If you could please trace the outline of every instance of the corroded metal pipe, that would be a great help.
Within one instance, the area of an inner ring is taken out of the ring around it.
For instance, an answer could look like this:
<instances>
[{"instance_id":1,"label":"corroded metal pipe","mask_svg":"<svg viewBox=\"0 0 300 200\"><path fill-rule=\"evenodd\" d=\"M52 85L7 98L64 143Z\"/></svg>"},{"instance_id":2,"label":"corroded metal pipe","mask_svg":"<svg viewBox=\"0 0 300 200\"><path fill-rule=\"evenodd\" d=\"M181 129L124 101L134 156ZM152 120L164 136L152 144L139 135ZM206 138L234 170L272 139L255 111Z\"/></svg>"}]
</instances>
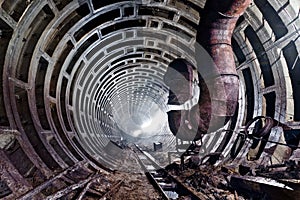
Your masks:
<instances>
[{"instance_id":1,"label":"corroded metal pipe","mask_svg":"<svg viewBox=\"0 0 300 200\"><path fill-rule=\"evenodd\" d=\"M189 140L196 140L200 139L202 135L216 130L224 126L235 112L237 106L239 86L239 81L234 60L233 51L231 45L231 40L234 28L238 19L249 5L252 0L208 0L202 13L198 29L197 41L206 51L212 59L212 64L202 64L209 63L200 58L201 52L198 52L196 47L196 54L197 66L200 78L199 85L201 89L199 103L189 111L172 111L168 113L170 129L178 138ZM177 101L181 99L180 95L176 95ZM183 88L181 93L186 93ZM173 84L176 84L174 79Z\"/></svg>"},{"instance_id":2,"label":"corroded metal pipe","mask_svg":"<svg viewBox=\"0 0 300 200\"><path fill-rule=\"evenodd\" d=\"M246 123L248 124L245 125L245 129L244 131L247 136L250 134L249 128L253 123L257 123L259 122L261 123L260 127L255 128L252 132L252 135L255 137L260 138L265 136L268 135L273 127L280 127L284 130L282 131L288 131L293 130L293 128L287 125L280 122L279 121L268 116L257 116L255 117Z\"/></svg>"}]
</instances>

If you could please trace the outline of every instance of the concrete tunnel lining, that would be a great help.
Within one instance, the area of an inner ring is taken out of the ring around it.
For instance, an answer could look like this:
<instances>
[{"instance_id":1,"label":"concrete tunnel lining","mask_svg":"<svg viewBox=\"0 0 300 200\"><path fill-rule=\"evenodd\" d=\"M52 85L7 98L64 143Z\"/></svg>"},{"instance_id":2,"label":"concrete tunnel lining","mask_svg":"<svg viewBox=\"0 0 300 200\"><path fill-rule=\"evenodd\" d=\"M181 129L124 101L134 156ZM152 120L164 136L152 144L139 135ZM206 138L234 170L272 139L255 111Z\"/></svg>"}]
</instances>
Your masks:
<instances>
[{"instance_id":1,"label":"concrete tunnel lining","mask_svg":"<svg viewBox=\"0 0 300 200\"><path fill-rule=\"evenodd\" d=\"M3 159L10 163L10 168L16 169L19 179L23 178L33 166L43 177L40 184L59 171L67 168L81 161L88 161L92 169L101 169L103 163L105 167L119 168L119 160L110 155L106 155L105 148L111 138L120 139L122 130L112 119L116 114L118 121L136 112L138 118L144 118L141 113L150 112L152 106L164 112L167 98L167 87L162 80L168 65L174 58L181 57L195 63L194 56L197 27L205 1L174 1L170 0L140 1L31 1L2 1L0 10L1 48L0 68L2 72L0 100L0 129L18 130L15 150L2 150ZM233 129L230 134L220 131L204 136L202 142L205 146L203 154L222 151L222 158L231 159L232 146L237 138L236 132L240 131L252 117L262 115L267 115L294 128L299 128L299 85L297 81L300 65L299 50L299 7L294 6L297 2L264 0L254 1L239 21L233 36L236 67L241 82L238 107L235 119L223 129ZM154 139L167 145L165 151L174 149L175 139L168 128L167 121L163 121ZM251 143L247 141L241 151L236 153L235 160L244 160ZM276 141L281 141L281 128L273 128L269 137ZM27 181L23 190L15 191L16 197L25 193L34 183ZM263 152L258 162L266 158L275 160L272 156ZM21 156L23 163L18 163ZM267 143L266 148L273 146ZM146 141L139 138L141 143Z\"/></svg>"}]
</instances>

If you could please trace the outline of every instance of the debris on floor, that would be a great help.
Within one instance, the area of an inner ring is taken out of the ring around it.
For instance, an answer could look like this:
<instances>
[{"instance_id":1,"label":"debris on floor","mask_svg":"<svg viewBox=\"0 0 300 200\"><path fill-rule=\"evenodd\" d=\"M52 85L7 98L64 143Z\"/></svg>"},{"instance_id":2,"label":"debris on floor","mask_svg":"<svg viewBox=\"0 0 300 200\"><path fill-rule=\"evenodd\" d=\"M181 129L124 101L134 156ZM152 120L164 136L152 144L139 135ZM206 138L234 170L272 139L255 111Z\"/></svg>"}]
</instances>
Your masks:
<instances>
[{"instance_id":1,"label":"debris on floor","mask_svg":"<svg viewBox=\"0 0 300 200\"><path fill-rule=\"evenodd\" d=\"M146 176L144 174L140 173L133 174L133 173L116 172L114 177L119 180L123 180L122 184L120 184L119 188L109 195L106 199L117 200L115 199L122 200L157 200L161 199L161 198L159 194L147 180Z\"/></svg>"},{"instance_id":2,"label":"debris on floor","mask_svg":"<svg viewBox=\"0 0 300 200\"><path fill-rule=\"evenodd\" d=\"M199 166L193 164L191 157L184 165L184 169L180 164L173 163L166 167L167 171L178 178L182 182L208 199L286 199L300 199L300 166L297 162L289 161L279 166L261 166L255 169L246 166L229 163L224 163L221 165L216 166L208 164L204 164Z\"/></svg>"}]
</instances>

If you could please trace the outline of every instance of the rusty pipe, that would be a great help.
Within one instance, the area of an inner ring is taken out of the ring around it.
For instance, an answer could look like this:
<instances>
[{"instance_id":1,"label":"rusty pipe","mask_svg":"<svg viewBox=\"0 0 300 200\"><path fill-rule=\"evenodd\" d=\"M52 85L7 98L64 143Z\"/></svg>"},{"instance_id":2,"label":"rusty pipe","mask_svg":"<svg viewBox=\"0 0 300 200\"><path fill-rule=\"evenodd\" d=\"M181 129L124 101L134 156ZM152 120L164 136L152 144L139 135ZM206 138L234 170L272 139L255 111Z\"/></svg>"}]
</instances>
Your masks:
<instances>
[{"instance_id":1,"label":"rusty pipe","mask_svg":"<svg viewBox=\"0 0 300 200\"><path fill-rule=\"evenodd\" d=\"M187 140L197 140L201 138L203 134L217 130L226 124L230 118L234 115L238 100L239 82L234 60L233 51L231 45L232 34L238 19L244 12L252 0L208 0L201 15L200 21L197 32L197 43L201 45L212 59L212 64L202 64L207 62L201 60L200 53L196 51L197 68L199 73L199 85L201 89L199 102L197 107L193 107L190 111L172 111L168 113L169 125L172 132L179 138ZM190 120L189 124L194 126L193 128L186 126L185 122ZM176 99L180 100L180 95L177 95Z\"/></svg>"},{"instance_id":2,"label":"rusty pipe","mask_svg":"<svg viewBox=\"0 0 300 200\"><path fill-rule=\"evenodd\" d=\"M257 122L259 121L264 124L264 126L259 128L252 131L252 135L259 138L263 137L269 134L270 133L272 128L275 127L280 127L284 130L282 131L294 130L291 127L279 121L268 116L257 116L247 122L245 127L244 131L247 136L250 134L249 128L252 124ZM264 122L263 121L264 119Z\"/></svg>"},{"instance_id":3,"label":"rusty pipe","mask_svg":"<svg viewBox=\"0 0 300 200\"><path fill-rule=\"evenodd\" d=\"M208 74L204 79L209 88L209 93L205 93L206 97L202 97L205 99L210 98L211 102L210 105L199 105L200 115L201 116L202 108L206 109L210 109L211 114L210 117L210 125L202 125L208 128L208 132L214 131L220 128L227 123L230 117L234 115L238 100L239 81L234 60L233 51L231 45L231 40L234 29L238 19L249 5L252 0L209 0L205 6L203 16L200 22L198 31L197 40L204 48L212 58L214 65L210 65L211 69L205 69L208 67L204 67L205 70L212 71L212 79ZM201 66L199 66L199 70L201 70ZM205 134L205 130L204 132L201 134Z\"/></svg>"},{"instance_id":4,"label":"rusty pipe","mask_svg":"<svg viewBox=\"0 0 300 200\"><path fill-rule=\"evenodd\" d=\"M264 122L261 120L265 119L265 121L264 126L257 129L252 132L252 135L259 138L263 137L269 134L271 130L271 128L273 128L275 123L275 119L274 121L271 117L265 116L256 116L246 124L245 129L245 133L248 137L249 133L249 129L250 125L254 123L254 122L258 122L260 120L262 124Z\"/></svg>"}]
</instances>

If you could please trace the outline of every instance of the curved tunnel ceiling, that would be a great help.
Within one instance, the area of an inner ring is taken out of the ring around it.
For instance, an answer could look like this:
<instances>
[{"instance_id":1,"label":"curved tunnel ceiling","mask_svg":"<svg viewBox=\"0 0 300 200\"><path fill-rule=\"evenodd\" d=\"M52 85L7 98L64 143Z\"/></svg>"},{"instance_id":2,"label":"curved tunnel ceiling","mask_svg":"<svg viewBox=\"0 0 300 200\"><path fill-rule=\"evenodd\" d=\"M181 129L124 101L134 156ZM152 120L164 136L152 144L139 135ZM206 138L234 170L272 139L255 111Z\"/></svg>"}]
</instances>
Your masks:
<instances>
[{"instance_id":1,"label":"curved tunnel ceiling","mask_svg":"<svg viewBox=\"0 0 300 200\"><path fill-rule=\"evenodd\" d=\"M0 170L17 169L17 177L27 182L21 190L13 191L16 196L24 194L32 185L28 177L28 171L33 168L43 176L41 183L62 170L84 161L88 162L91 169L98 169L104 166L118 169L121 162L105 150L111 141L126 139L138 144L151 145L155 142L161 142L167 146L165 151L171 150L176 139L169 130L166 109L168 88L163 81L163 77L170 62L176 58L185 58L195 65L195 51L197 28L205 2L192 0L98 1L94 0L86 1L57 0L49 1L14 1L6 0L1 3L0 34L1 38L0 70L1 68L0 122L1 134L8 133L14 135L16 143L13 149L4 147L1 151L1 163L6 162L6 167ZM204 136L202 141L204 145L203 154L222 151L222 158L243 160L251 143L247 141L240 150L232 156L232 146L238 136L238 132L255 116L266 115L294 128L299 128L300 120L299 92L300 58L299 6L297 1L279 1L255 0L240 18L234 32L232 42L238 74L241 82L238 109L233 119L221 130ZM270 136L275 142L282 141L277 133L281 130L274 128ZM272 156L262 153L261 159Z\"/></svg>"}]
</instances>

